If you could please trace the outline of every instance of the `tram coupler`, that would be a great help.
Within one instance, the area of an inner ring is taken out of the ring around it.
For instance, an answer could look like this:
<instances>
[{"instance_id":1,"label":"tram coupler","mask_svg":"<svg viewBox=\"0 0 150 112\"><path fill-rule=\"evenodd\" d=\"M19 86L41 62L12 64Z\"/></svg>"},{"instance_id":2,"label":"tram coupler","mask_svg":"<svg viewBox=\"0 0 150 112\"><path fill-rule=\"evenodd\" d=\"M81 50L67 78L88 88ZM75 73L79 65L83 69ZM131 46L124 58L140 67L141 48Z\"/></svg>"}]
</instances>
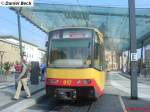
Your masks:
<instances>
[{"instance_id":1,"label":"tram coupler","mask_svg":"<svg viewBox=\"0 0 150 112\"><path fill-rule=\"evenodd\" d=\"M54 97L59 98L57 99L68 100L75 100L77 98L76 91L75 89L67 89L63 88L59 88L55 90L55 94Z\"/></svg>"}]
</instances>

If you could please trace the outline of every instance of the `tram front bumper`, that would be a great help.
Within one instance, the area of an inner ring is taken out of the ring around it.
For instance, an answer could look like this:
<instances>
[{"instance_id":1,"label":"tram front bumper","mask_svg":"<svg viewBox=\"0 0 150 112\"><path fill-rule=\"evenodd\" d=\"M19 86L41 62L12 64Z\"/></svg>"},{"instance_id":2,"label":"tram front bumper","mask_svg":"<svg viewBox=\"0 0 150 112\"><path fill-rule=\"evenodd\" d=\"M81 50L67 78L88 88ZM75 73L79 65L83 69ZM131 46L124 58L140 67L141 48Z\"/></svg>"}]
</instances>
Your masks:
<instances>
[{"instance_id":1,"label":"tram front bumper","mask_svg":"<svg viewBox=\"0 0 150 112\"><path fill-rule=\"evenodd\" d=\"M57 88L56 90L55 88L54 94L55 92L54 97L55 97L59 99L72 100L73 100L77 98L76 93L76 89L62 88Z\"/></svg>"},{"instance_id":2,"label":"tram front bumper","mask_svg":"<svg viewBox=\"0 0 150 112\"><path fill-rule=\"evenodd\" d=\"M93 96L95 93L94 87L68 87L52 86L46 86L46 92L47 96L54 97L60 99L73 100L83 98L89 98L93 97Z\"/></svg>"}]
</instances>

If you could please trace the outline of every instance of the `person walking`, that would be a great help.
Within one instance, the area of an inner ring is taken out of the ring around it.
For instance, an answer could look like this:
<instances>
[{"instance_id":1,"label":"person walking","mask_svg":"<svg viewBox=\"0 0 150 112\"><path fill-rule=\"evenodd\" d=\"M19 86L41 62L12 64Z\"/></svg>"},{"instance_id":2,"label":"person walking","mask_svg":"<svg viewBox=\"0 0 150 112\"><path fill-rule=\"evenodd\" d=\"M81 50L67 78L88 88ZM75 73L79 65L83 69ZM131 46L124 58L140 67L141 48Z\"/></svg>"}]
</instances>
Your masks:
<instances>
[{"instance_id":1,"label":"person walking","mask_svg":"<svg viewBox=\"0 0 150 112\"><path fill-rule=\"evenodd\" d=\"M41 64L41 81L45 81L45 78L46 66L45 64Z\"/></svg>"},{"instance_id":2,"label":"person walking","mask_svg":"<svg viewBox=\"0 0 150 112\"><path fill-rule=\"evenodd\" d=\"M21 73L21 63L20 65L18 61L16 61L15 70L16 73L19 74Z\"/></svg>"},{"instance_id":3,"label":"person walking","mask_svg":"<svg viewBox=\"0 0 150 112\"><path fill-rule=\"evenodd\" d=\"M16 79L18 78L20 73L21 73L22 67L21 65L17 60L16 63L14 66L15 70L15 75L14 73L15 77L15 87L17 90L17 83Z\"/></svg>"},{"instance_id":4,"label":"person walking","mask_svg":"<svg viewBox=\"0 0 150 112\"><path fill-rule=\"evenodd\" d=\"M19 99L22 86L23 86L25 91L27 94L27 98L30 98L31 96L29 88L27 84L28 79L27 76L27 71L28 73L27 68L26 62L23 58L21 61L22 69L20 74L16 81L18 82L17 90L16 91L15 95L13 99L16 100L18 100Z\"/></svg>"}]
</instances>

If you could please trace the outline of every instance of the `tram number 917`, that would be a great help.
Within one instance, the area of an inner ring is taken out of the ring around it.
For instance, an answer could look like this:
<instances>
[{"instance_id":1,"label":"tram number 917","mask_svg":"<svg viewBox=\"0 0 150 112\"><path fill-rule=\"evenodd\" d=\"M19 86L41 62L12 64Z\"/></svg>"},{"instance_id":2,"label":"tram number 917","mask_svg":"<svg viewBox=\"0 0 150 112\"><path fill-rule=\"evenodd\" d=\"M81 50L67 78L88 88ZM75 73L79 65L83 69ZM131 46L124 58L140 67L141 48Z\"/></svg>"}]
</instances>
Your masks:
<instances>
[{"instance_id":1,"label":"tram number 917","mask_svg":"<svg viewBox=\"0 0 150 112\"><path fill-rule=\"evenodd\" d=\"M71 80L64 80L63 83L63 85L71 85Z\"/></svg>"}]
</instances>

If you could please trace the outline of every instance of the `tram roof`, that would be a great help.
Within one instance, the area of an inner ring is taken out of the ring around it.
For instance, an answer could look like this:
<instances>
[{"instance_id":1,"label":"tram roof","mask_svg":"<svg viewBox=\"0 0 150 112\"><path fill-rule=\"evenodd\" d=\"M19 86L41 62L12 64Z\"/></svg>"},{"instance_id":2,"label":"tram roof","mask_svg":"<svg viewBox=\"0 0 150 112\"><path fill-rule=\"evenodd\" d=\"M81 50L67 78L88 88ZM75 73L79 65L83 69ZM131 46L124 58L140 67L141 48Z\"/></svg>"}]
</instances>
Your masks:
<instances>
[{"instance_id":1,"label":"tram roof","mask_svg":"<svg viewBox=\"0 0 150 112\"><path fill-rule=\"evenodd\" d=\"M39 3L35 3L33 7L26 8L24 7L21 8L20 14L29 21L43 31L47 33L52 30L57 28L63 27L61 28L68 27L73 27L71 26L77 27L82 26L80 27L85 27L85 26L98 28L101 32L103 32L105 40L105 47L108 49L122 50L126 50L129 49L130 40L129 31L129 17L128 8L111 7L91 6L71 5L55 4ZM146 45L150 43L150 38L149 40L150 34L150 8L137 8L136 11L136 32L137 44L138 48L142 46L141 41L144 41L145 46ZM10 8L16 11L20 9L18 8Z\"/></svg>"}]
</instances>

